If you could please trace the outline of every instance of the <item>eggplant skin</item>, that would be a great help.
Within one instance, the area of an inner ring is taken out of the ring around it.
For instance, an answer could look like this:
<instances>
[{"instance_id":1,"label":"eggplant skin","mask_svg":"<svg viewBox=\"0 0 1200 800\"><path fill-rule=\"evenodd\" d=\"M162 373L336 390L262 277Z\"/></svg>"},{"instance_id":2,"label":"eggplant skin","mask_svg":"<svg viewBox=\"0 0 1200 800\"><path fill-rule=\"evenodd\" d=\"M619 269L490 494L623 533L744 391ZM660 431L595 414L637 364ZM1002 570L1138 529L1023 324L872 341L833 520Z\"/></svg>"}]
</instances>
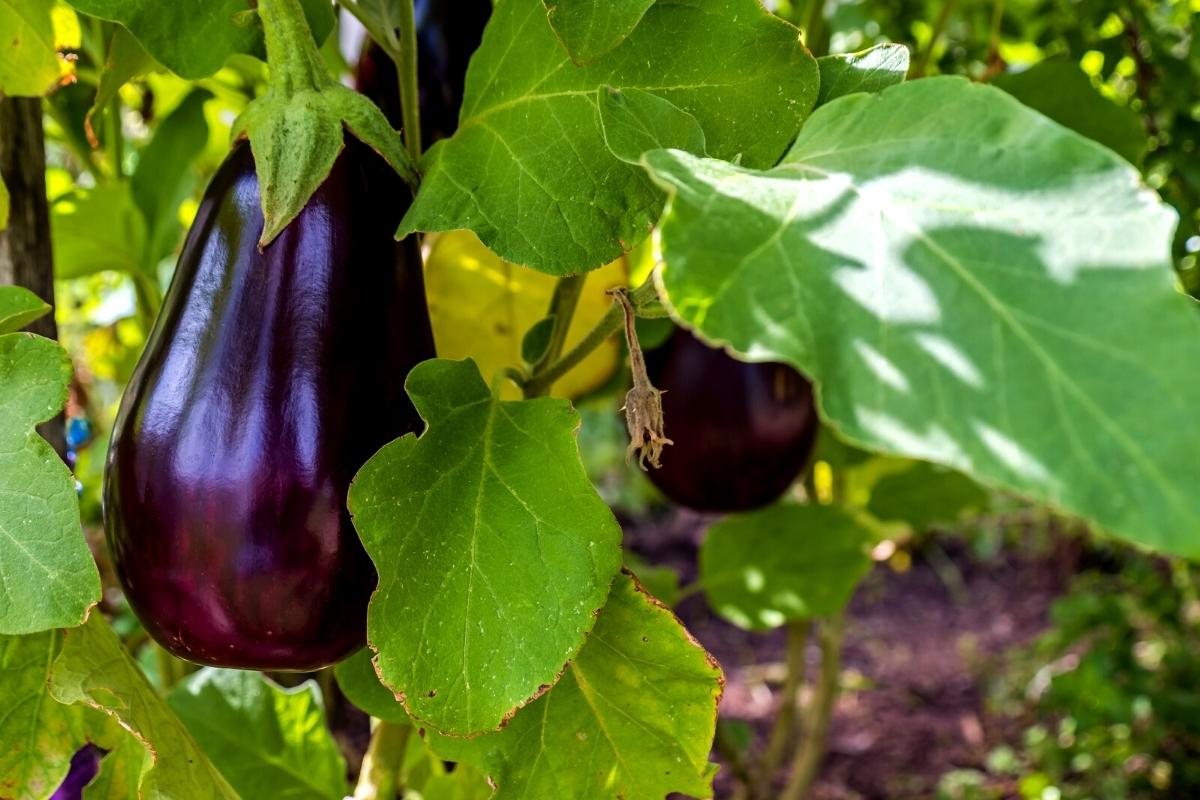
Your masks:
<instances>
[{"instance_id":1,"label":"eggplant skin","mask_svg":"<svg viewBox=\"0 0 1200 800\"><path fill-rule=\"evenodd\" d=\"M733 358L723 350L711 348L683 329L677 329L663 345L645 354L650 381L663 392L664 432L675 443L664 448L659 469L649 468L648 477L672 501L695 510L709 512L740 512L762 507L774 501L790 487L808 461L818 429L811 384L791 366L780 363L744 363Z\"/></svg>"},{"instance_id":2,"label":"eggplant skin","mask_svg":"<svg viewBox=\"0 0 1200 800\"><path fill-rule=\"evenodd\" d=\"M437 140L451 136L457 127L470 57L479 46L492 10L491 0L415 0L414 11L418 42L418 82L422 140L426 147ZM379 105L394 128L401 129L402 123L398 76L394 64L379 45L368 39L356 71L355 88Z\"/></svg>"},{"instance_id":3,"label":"eggplant skin","mask_svg":"<svg viewBox=\"0 0 1200 800\"><path fill-rule=\"evenodd\" d=\"M106 463L104 520L117 571L131 605L153 638L178 657L201 664L263 670L312 670L334 663L365 643L366 606L377 579L350 521L345 501L352 476L381 445L422 426L403 388L410 368L435 355L416 239L396 243L392 236L412 194L378 155L350 136L332 172L296 219L262 253L256 246L263 224L254 159L246 142L238 143L214 176L188 235L164 306L120 406Z\"/></svg>"}]
</instances>

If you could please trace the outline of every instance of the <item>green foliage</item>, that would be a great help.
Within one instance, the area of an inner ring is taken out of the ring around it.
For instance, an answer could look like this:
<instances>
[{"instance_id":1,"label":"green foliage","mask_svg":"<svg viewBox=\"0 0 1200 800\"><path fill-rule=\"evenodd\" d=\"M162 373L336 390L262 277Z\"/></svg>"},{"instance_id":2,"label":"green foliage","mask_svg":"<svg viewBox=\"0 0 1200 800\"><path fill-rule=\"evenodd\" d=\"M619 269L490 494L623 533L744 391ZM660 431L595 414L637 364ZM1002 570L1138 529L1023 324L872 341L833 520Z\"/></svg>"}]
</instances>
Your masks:
<instances>
[{"instance_id":1,"label":"green foliage","mask_svg":"<svg viewBox=\"0 0 1200 800\"><path fill-rule=\"evenodd\" d=\"M51 311L50 306L31 292L21 287L13 286L0 286L0 335L17 331Z\"/></svg>"},{"instance_id":2,"label":"green foliage","mask_svg":"<svg viewBox=\"0 0 1200 800\"><path fill-rule=\"evenodd\" d=\"M51 4L45 0L0 0L0 60L0 95L21 96L40 96L49 92L59 78L60 70L56 54L54 28L51 17Z\"/></svg>"},{"instance_id":3,"label":"green foliage","mask_svg":"<svg viewBox=\"0 0 1200 800\"><path fill-rule=\"evenodd\" d=\"M310 680L286 690L256 672L206 668L193 674L172 689L167 701L209 758L243 798L285 797L300 800L341 800L348 792L345 762L326 725L324 708L317 684Z\"/></svg>"},{"instance_id":4,"label":"green foliage","mask_svg":"<svg viewBox=\"0 0 1200 800\"><path fill-rule=\"evenodd\" d=\"M1127 106L1120 106L1100 93L1077 63L1058 59L1041 62L1025 71L997 76L993 83L1011 94L1023 103L1086 137L1105 145L1132 163L1140 165L1149 143L1146 130L1139 116Z\"/></svg>"},{"instance_id":5,"label":"green foliage","mask_svg":"<svg viewBox=\"0 0 1200 800\"><path fill-rule=\"evenodd\" d=\"M50 673L49 691L54 700L68 705L82 703L111 716L140 741L150 758L139 784L141 796L170 800L191 800L201 797L217 800L238 800L238 796L212 764L126 651L101 615L94 613L83 626L64 632L64 643Z\"/></svg>"},{"instance_id":6,"label":"green foliage","mask_svg":"<svg viewBox=\"0 0 1200 800\"><path fill-rule=\"evenodd\" d=\"M1194 632L1200 615L1199 584L1193 568L1179 563L1172 566L1126 551L1116 553L1112 571L1091 571L1077 579L1070 593L1053 604L1052 626L1034 645L1013 653L995 692L999 710L1028 723L1019 748L989 759L990 773L1020 775L1023 787L1054 786L1065 800L1148 800L1160 797L1191 797L1200 792L1200 709L1193 689L1200 678L1200 646Z\"/></svg>"},{"instance_id":7,"label":"green foliage","mask_svg":"<svg viewBox=\"0 0 1200 800\"><path fill-rule=\"evenodd\" d=\"M859 52L824 56L818 59L820 74L820 89L817 103L822 105L840 97L857 92L879 92L904 80L909 70L909 52L907 46L896 44L881 44Z\"/></svg>"},{"instance_id":8,"label":"green foliage","mask_svg":"<svg viewBox=\"0 0 1200 800\"><path fill-rule=\"evenodd\" d=\"M508 716L552 683L583 643L620 564L620 528L583 473L575 437L580 419L567 402L551 398L502 402L491 395L472 361L432 360L418 366L408 375L407 390L428 428L419 438L408 435L384 447L360 470L350 490L349 503L355 525L380 574L380 582L368 611L368 631L383 682L405 696L404 705L413 717L444 732L466 734L497 729Z\"/></svg>"},{"instance_id":9,"label":"green foliage","mask_svg":"<svg viewBox=\"0 0 1200 800\"><path fill-rule=\"evenodd\" d=\"M87 189L79 188L57 199L51 209L51 226L56 278L69 279L105 270L113 270L130 273L145 273L151 266L145 260L147 236L145 220L137 208L128 181L102 185Z\"/></svg>"},{"instance_id":10,"label":"green foliage","mask_svg":"<svg viewBox=\"0 0 1200 800\"><path fill-rule=\"evenodd\" d=\"M1139 187L1133 170L1110 152L1030 111L999 90L944 78L908 82L876 95L849 96L817 109L781 165L763 173L665 150L646 155L647 167L673 196L661 230L666 267L661 279L674 313L709 339L745 354L788 361L820 383L821 410L845 438L870 449L926 459L1083 516L1132 541L1179 554L1200 554L1200 506L1191 488L1200 442L1191 441L1190 409L1200 401L1200 382L1177 366L1200 341L1200 317L1174 287L1165 251L1174 216Z\"/></svg>"},{"instance_id":11,"label":"green foliage","mask_svg":"<svg viewBox=\"0 0 1200 800\"><path fill-rule=\"evenodd\" d=\"M100 583L96 567L81 533L73 478L56 453L34 430L35 424L51 419L64 405L72 369L68 356L55 342L25 333L12 333L0 336L0 634L20 634L79 624L100 596ZM27 297L1 286L0 305L29 304ZM9 325L21 319L19 310L6 319ZM25 313L25 322L34 317Z\"/></svg>"},{"instance_id":12,"label":"green foliage","mask_svg":"<svg viewBox=\"0 0 1200 800\"><path fill-rule=\"evenodd\" d=\"M728 516L710 528L700 551L700 582L714 611L733 624L749 630L768 630L789 622L831 615L842 609L872 565L867 552L872 536L854 518L835 506L778 504L750 514Z\"/></svg>"},{"instance_id":13,"label":"green foliage","mask_svg":"<svg viewBox=\"0 0 1200 800\"><path fill-rule=\"evenodd\" d=\"M518 713L501 732L467 740L436 738L431 743L439 754L483 768L496 788L495 800L560 797L594 800L662 797L674 791L707 798L715 767L707 762L716 720L716 705L724 682L721 670L666 608L645 593L628 574L614 582L612 594L584 648L554 689Z\"/></svg>"},{"instance_id":14,"label":"green foliage","mask_svg":"<svg viewBox=\"0 0 1200 800\"><path fill-rule=\"evenodd\" d=\"M233 53L262 53L263 31L257 20L247 16L249 5L243 0L215 0L211 2L177 2L161 3L154 0L67 0L77 10L94 17L118 22L130 31L153 58L182 77L192 79L203 78L219 70ZM333 17L330 4L319 0L303 0L305 17L317 40L322 42L332 29Z\"/></svg>"},{"instance_id":15,"label":"green foliage","mask_svg":"<svg viewBox=\"0 0 1200 800\"><path fill-rule=\"evenodd\" d=\"M655 4L621 45L588 67L574 66L547 24L541 0L512 0L498 5L469 71L459 130L452 138L438 143L425 155L422 190L401 224L400 234L468 228L504 259L559 276L591 269L612 261L644 239L660 210L662 195L636 167L621 162L606 150L596 109L598 88L639 89L661 96L700 121L711 154L764 168L777 160L815 101L818 81L815 61L798 43L795 29L764 11L757 0L715 0L704 5L666 0ZM662 59L663 41L672 41L672 58Z\"/></svg>"},{"instance_id":16,"label":"green foliage","mask_svg":"<svg viewBox=\"0 0 1200 800\"><path fill-rule=\"evenodd\" d=\"M613 0L603 3L596 3L589 0L543 0L551 26L574 62L581 65L594 61L616 47L628 37L655 0Z\"/></svg>"},{"instance_id":17,"label":"green foliage","mask_svg":"<svg viewBox=\"0 0 1200 800\"><path fill-rule=\"evenodd\" d=\"M638 89L619 90L611 87L602 87L598 92L597 104L605 145L614 156L628 164L638 164L642 154L650 150L669 148L681 150L699 156L706 155L706 142L704 133L695 117L656 94Z\"/></svg>"},{"instance_id":18,"label":"green foliage","mask_svg":"<svg viewBox=\"0 0 1200 800\"><path fill-rule=\"evenodd\" d=\"M373 717L396 724L409 724L411 720L403 706L388 689L381 684L372 664L372 652L367 648L363 648L334 667L335 678L341 691L350 702Z\"/></svg>"},{"instance_id":19,"label":"green foliage","mask_svg":"<svg viewBox=\"0 0 1200 800\"><path fill-rule=\"evenodd\" d=\"M922 462L916 462L907 469L881 477L872 487L867 510L878 519L886 521L898 520L908 523L915 531L923 531L936 524L950 525L957 522L967 511L986 511L990 503L989 493L964 475Z\"/></svg>"}]
</instances>

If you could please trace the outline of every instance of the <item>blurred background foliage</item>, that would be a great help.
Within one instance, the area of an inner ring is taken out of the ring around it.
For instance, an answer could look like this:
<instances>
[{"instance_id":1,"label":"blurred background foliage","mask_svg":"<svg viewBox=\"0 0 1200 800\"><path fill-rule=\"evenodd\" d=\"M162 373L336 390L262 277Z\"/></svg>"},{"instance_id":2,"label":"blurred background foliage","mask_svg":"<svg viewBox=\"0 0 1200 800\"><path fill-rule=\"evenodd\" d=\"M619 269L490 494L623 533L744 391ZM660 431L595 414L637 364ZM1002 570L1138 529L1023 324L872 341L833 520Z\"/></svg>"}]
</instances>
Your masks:
<instances>
[{"instance_id":1,"label":"blurred background foliage","mask_svg":"<svg viewBox=\"0 0 1200 800\"><path fill-rule=\"evenodd\" d=\"M82 24L61 4L55 15L56 34L74 58L76 79L47 98L48 173L57 282L57 319L63 342L75 360L76 376L68 414L85 521L101 558L100 489L105 444L119 400L171 277L180 244L206 181L227 153L230 127L250 98L263 89L264 65L249 56L234 56L218 74L186 82L162 69L121 29L91 21ZM1010 722L1008 740L993 747L985 762L948 771L937 783L938 796L962 800L1016 796L1043 799L1200 797L1200 582L1192 566L1145 555L1089 537L1076 537L1069 591L1055 602L1044 631L1033 644L979 664L977 679L988 686L988 713ZM1195 153L1200 125L1200 46L1193 34L1200 0L991 0L781 0L773 10L804 28L806 42L816 54L856 51L889 40L912 47L912 77L949 73L994 83L1038 110L1123 155L1180 214L1173 255L1182 289L1200 297L1200 160ZM932 564L954 596L958 559L988 565L1021 548L1059 553L1042 537L1048 517L957 475L919 463L866 456L826 435L803 491L822 501L834 492L873 517L879 540L872 555L882 568L904 573L915 560ZM625 430L617 411L624 388L615 349L571 390L584 417L580 449L596 485L625 521L642 524L663 520L669 511L644 476L624 463ZM347 81L360 41L345 24L322 47L330 68ZM682 580L668 566L647 564L639 573L669 602ZM146 639L112 587L106 599L127 642L136 646ZM634 252L625 265L635 283L644 275L650 256ZM648 345L668 331L648 324L643 334ZM141 659L151 675L159 667L148 645Z\"/></svg>"}]
</instances>

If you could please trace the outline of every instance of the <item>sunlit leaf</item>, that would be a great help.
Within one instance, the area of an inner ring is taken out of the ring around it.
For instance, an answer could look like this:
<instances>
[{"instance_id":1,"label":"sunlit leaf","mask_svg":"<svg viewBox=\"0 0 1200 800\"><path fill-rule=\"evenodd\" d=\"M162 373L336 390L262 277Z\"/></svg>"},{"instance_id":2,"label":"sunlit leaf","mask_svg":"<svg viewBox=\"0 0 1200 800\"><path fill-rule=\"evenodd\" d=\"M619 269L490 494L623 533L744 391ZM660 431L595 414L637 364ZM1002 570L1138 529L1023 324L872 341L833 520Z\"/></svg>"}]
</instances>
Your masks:
<instances>
[{"instance_id":1,"label":"sunlit leaf","mask_svg":"<svg viewBox=\"0 0 1200 800\"><path fill-rule=\"evenodd\" d=\"M25 288L14 286L0 286L0 335L17 331L51 311L51 306Z\"/></svg>"},{"instance_id":2,"label":"sunlit leaf","mask_svg":"<svg viewBox=\"0 0 1200 800\"><path fill-rule=\"evenodd\" d=\"M574 62L578 64L586 64L595 60L617 46L632 32L648 9L654 4L654 0L609 0L605 2L595 2L591 0L543 0L551 26Z\"/></svg>"},{"instance_id":3,"label":"sunlit leaf","mask_svg":"<svg viewBox=\"0 0 1200 800\"><path fill-rule=\"evenodd\" d=\"M51 231L56 279L70 279L106 270L135 273L146 270L146 223L133 198L128 182L115 182L87 189L79 188L55 201L51 206Z\"/></svg>"},{"instance_id":4,"label":"sunlit leaf","mask_svg":"<svg viewBox=\"0 0 1200 800\"><path fill-rule=\"evenodd\" d=\"M867 550L872 535L849 515L835 506L781 504L752 513L728 516L709 528L700 552L700 579L712 609L735 625L752 630L768 630L788 622L830 615L842 609L871 565Z\"/></svg>"},{"instance_id":5,"label":"sunlit leaf","mask_svg":"<svg viewBox=\"0 0 1200 800\"><path fill-rule=\"evenodd\" d=\"M0 91L0 95L37 97L48 93L60 79L60 61L56 53L55 34L51 16L51 3L46 0L0 0Z\"/></svg>"},{"instance_id":6,"label":"sunlit leaf","mask_svg":"<svg viewBox=\"0 0 1200 800\"><path fill-rule=\"evenodd\" d=\"M483 767L496 787L495 800L526 798L586 798L593 800L624 798L662 798L675 792L695 797L710 797L715 766L708 761L724 679L719 666L687 632L669 610L647 594L626 574L614 581L612 594L586 644L559 683L548 693L523 710L500 732L469 740L433 739L433 748L447 757Z\"/></svg>"},{"instance_id":7,"label":"sunlit leaf","mask_svg":"<svg viewBox=\"0 0 1200 800\"><path fill-rule=\"evenodd\" d=\"M171 690L167 701L223 775L243 798L287 797L296 800L339 800L348 793L345 762L325 722L325 711L316 681L310 680L287 690L257 672L206 668L191 675Z\"/></svg>"},{"instance_id":8,"label":"sunlit leaf","mask_svg":"<svg viewBox=\"0 0 1200 800\"><path fill-rule=\"evenodd\" d=\"M684 323L754 359L789 361L816 380L822 414L847 440L867 448L936 462L1081 516L1133 542L1188 556L1200 555L1199 431L1192 422L1200 393L1200 317L1175 287L1169 249L1175 218L1115 154L1031 111L1000 90L952 77L902 83L877 95L850 95L817 110L779 167L761 172L665 150L647 154L649 168L673 195L661 232L666 265L661 278L674 312Z\"/></svg>"},{"instance_id":9,"label":"sunlit leaf","mask_svg":"<svg viewBox=\"0 0 1200 800\"><path fill-rule=\"evenodd\" d=\"M877 92L904 81L909 67L909 51L905 45L886 43L858 52L825 56L818 59L820 77L819 106L839 97L856 92Z\"/></svg>"},{"instance_id":10,"label":"sunlit leaf","mask_svg":"<svg viewBox=\"0 0 1200 800\"><path fill-rule=\"evenodd\" d=\"M706 142L704 133L695 117L667 100L655 94L636 89L621 90L611 87L601 87L598 91L598 106L605 144L613 155L627 163L638 164L642 154L653 149L676 149L700 156L706 155Z\"/></svg>"},{"instance_id":11,"label":"sunlit leaf","mask_svg":"<svg viewBox=\"0 0 1200 800\"><path fill-rule=\"evenodd\" d=\"M141 779L141 796L166 800L194 800L198 798L217 800L238 800L238 796L212 764L129 655L101 615L93 614L84 626L64 632L63 649L53 665L50 676L50 694L61 703L80 703L93 707L117 720L140 741L152 760Z\"/></svg>"},{"instance_id":12,"label":"sunlit leaf","mask_svg":"<svg viewBox=\"0 0 1200 800\"><path fill-rule=\"evenodd\" d=\"M566 401L550 398L503 402L492 396L472 361L431 360L416 366L407 378L407 390L428 427L418 438L410 434L384 447L358 472L349 494L349 506L357 529L380 575L368 612L368 634L384 684L403 695L406 709L414 718L446 733L469 734L498 728L515 710L555 683L565 664L580 648L620 564L620 527L583 472L576 437L580 417Z\"/></svg>"}]
</instances>

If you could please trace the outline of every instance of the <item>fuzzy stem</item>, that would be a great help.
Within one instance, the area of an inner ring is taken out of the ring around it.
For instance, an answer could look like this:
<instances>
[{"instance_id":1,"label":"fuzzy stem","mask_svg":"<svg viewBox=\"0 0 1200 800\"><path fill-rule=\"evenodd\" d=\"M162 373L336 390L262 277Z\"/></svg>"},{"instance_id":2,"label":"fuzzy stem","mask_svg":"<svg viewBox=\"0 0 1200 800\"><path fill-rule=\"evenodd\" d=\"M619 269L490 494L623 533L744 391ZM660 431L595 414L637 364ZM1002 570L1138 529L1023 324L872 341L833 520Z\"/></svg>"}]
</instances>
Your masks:
<instances>
[{"instance_id":1,"label":"fuzzy stem","mask_svg":"<svg viewBox=\"0 0 1200 800\"><path fill-rule=\"evenodd\" d=\"M303 91L316 91L333 83L318 50L299 0L258 0L258 10L263 26L268 62L270 67L269 86L284 96L290 96Z\"/></svg>"},{"instance_id":2,"label":"fuzzy stem","mask_svg":"<svg viewBox=\"0 0 1200 800\"><path fill-rule=\"evenodd\" d=\"M401 59L396 65L398 70L404 144L414 164L418 163L422 154L419 100L418 63L418 50L413 0L401 0L398 4L401 16L399 22Z\"/></svg>"},{"instance_id":3,"label":"fuzzy stem","mask_svg":"<svg viewBox=\"0 0 1200 800\"><path fill-rule=\"evenodd\" d=\"M758 776L758 794L765 797L769 791L771 783L782 763L786 750L796 731L798 695L805 678L805 650L811 629L811 621L805 620L792 623L788 626L785 681L781 694L780 704L761 763Z\"/></svg>"},{"instance_id":4,"label":"fuzzy stem","mask_svg":"<svg viewBox=\"0 0 1200 800\"><path fill-rule=\"evenodd\" d=\"M819 636L821 651L821 668L805 727L805 735L797 749L793 760L792 775L779 800L803 800L817 775L825 751L828 729L839 688L841 652L847 613L843 610L822 623Z\"/></svg>"},{"instance_id":5,"label":"fuzzy stem","mask_svg":"<svg viewBox=\"0 0 1200 800\"><path fill-rule=\"evenodd\" d=\"M554 316L553 328L547 350L534 367L535 372L558 360L564 348L567 335L586 280L586 274L562 277L557 282L547 315ZM533 389L527 389L525 397L533 397L548 393L551 383L540 383Z\"/></svg>"},{"instance_id":6,"label":"fuzzy stem","mask_svg":"<svg viewBox=\"0 0 1200 800\"><path fill-rule=\"evenodd\" d=\"M394 800L404 788L403 766L412 727L373 719L372 733L353 796L353 800Z\"/></svg>"}]
</instances>

